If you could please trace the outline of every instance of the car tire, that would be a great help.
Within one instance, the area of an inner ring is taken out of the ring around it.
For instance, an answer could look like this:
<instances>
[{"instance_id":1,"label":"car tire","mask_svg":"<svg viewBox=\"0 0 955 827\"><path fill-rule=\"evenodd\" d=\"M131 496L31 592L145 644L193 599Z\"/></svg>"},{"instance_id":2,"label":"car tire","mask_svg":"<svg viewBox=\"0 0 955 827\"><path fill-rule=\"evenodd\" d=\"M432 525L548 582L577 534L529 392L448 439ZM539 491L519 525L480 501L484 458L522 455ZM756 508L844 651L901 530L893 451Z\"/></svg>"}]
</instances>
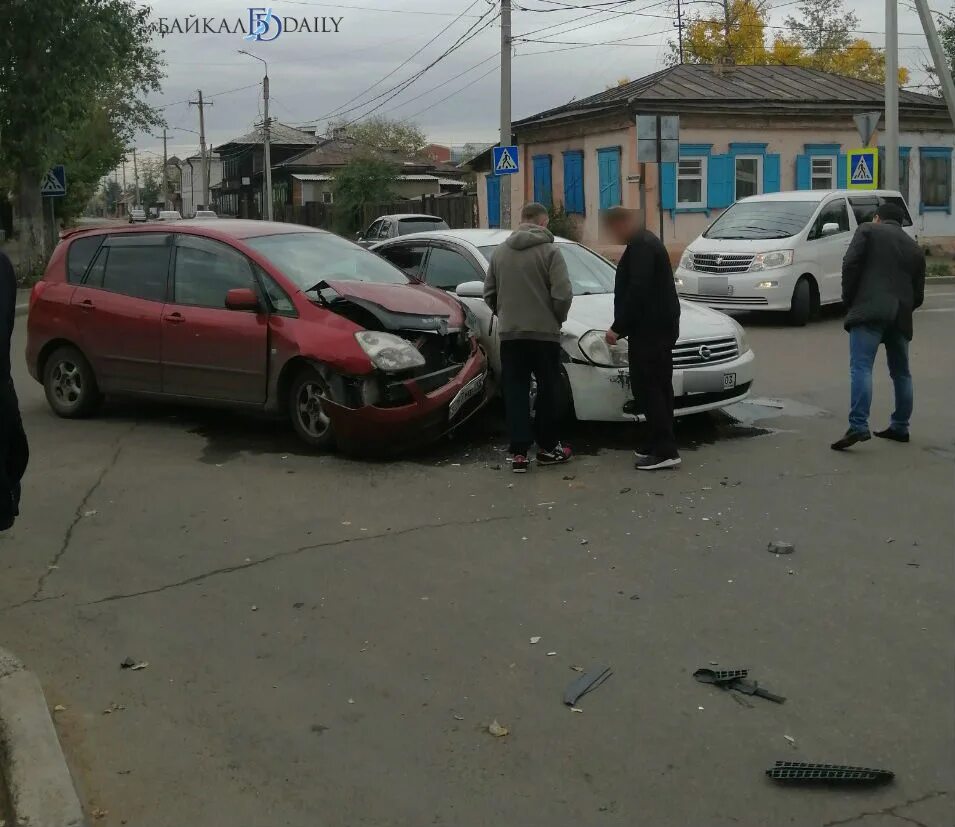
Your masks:
<instances>
[{"instance_id":1,"label":"car tire","mask_svg":"<svg viewBox=\"0 0 955 827\"><path fill-rule=\"evenodd\" d=\"M43 383L48 404L57 416L69 419L83 418L89 416L96 410L102 399L94 373L87 360L79 350L71 346L63 346L55 350L44 362Z\"/></svg>"},{"instance_id":2,"label":"car tire","mask_svg":"<svg viewBox=\"0 0 955 827\"><path fill-rule=\"evenodd\" d=\"M293 427L299 438L312 448L321 449L332 449L335 445L335 437L332 422L323 408L321 400L327 396L328 390L327 385L315 367L304 367L294 378L289 388L288 413Z\"/></svg>"},{"instance_id":3,"label":"car tire","mask_svg":"<svg viewBox=\"0 0 955 827\"><path fill-rule=\"evenodd\" d=\"M794 289L789 317L790 324L794 326L805 326L812 315L813 303L812 288L808 278L802 276L797 283Z\"/></svg>"}]
</instances>

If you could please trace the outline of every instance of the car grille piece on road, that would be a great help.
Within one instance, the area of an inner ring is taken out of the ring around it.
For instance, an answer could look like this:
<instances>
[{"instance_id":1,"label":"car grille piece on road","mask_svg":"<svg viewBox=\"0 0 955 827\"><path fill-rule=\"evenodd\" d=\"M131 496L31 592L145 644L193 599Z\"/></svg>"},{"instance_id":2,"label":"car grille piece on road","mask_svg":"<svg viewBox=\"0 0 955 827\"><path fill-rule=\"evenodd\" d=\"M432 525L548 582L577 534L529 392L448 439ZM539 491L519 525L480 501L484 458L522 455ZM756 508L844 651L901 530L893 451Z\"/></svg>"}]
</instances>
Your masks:
<instances>
[{"instance_id":1,"label":"car grille piece on road","mask_svg":"<svg viewBox=\"0 0 955 827\"><path fill-rule=\"evenodd\" d=\"M721 295L700 295L696 294L680 293L680 298L688 301L700 303L714 303L744 307L749 306L761 306L768 305L768 299L765 297L741 297Z\"/></svg>"},{"instance_id":2,"label":"car grille piece on road","mask_svg":"<svg viewBox=\"0 0 955 827\"><path fill-rule=\"evenodd\" d=\"M683 368L713 365L732 360L738 358L738 344L734 336L686 342L678 342L672 351L674 368Z\"/></svg>"},{"instance_id":3,"label":"car grille piece on road","mask_svg":"<svg viewBox=\"0 0 955 827\"><path fill-rule=\"evenodd\" d=\"M754 258L753 254L731 254L697 253L693 257L693 269L698 272L718 274L742 273L747 272Z\"/></svg>"}]
</instances>

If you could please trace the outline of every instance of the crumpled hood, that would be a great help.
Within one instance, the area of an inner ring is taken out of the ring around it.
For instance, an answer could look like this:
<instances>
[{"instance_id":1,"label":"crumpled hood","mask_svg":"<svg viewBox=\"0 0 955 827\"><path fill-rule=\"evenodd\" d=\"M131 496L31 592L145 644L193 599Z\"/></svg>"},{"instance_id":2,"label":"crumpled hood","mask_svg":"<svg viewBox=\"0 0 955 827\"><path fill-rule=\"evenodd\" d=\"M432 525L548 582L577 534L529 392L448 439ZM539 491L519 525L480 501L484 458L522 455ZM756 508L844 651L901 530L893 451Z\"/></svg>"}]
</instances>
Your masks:
<instances>
[{"instance_id":1,"label":"crumpled hood","mask_svg":"<svg viewBox=\"0 0 955 827\"><path fill-rule=\"evenodd\" d=\"M523 250L543 244L552 243L554 240L554 236L548 229L532 224L521 224L518 229L511 234L504 243L515 250Z\"/></svg>"},{"instance_id":2,"label":"crumpled hood","mask_svg":"<svg viewBox=\"0 0 955 827\"><path fill-rule=\"evenodd\" d=\"M353 300L370 310L375 307L400 316L435 317L447 320L447 326L453 329L461 327L464 323L464 313L459 301L443 291L422 284L383 284L367 282L330 280L325 283L340 296Z\"/></svg>"},{"instance_id":3,"label":"crumpled hood","mask_svg":"<svg viewBox=\"0 0 955 827\"><path fill-rule=\"evenodd\" d=\"M605 330L614 322L614 297L612 293L584 296L575 296L568 317L563 326L563 332L577 337L592 329ZM680 339L687 340L710 337L735 335L735 327L731 318L725 314L710 308L681 300Z\"/></svg>"}]
</instances>

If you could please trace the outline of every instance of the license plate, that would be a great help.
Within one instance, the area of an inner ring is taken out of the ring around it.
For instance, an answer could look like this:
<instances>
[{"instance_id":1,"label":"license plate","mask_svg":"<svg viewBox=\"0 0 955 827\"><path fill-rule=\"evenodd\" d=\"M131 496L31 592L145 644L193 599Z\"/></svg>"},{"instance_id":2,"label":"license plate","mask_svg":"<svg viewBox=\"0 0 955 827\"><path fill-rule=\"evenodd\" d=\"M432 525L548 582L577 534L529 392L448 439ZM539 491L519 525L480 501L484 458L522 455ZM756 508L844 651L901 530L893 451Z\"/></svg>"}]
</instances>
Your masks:
<instances>
[{"instance_id":1,"label":"license plate","mask_svg":"<svg viewBox=\"0 0 955 827\"><path fill-rule=\"evenodd\" d=\"M731 389L736 387L736 373L728 373L723 375L723 389L726 390Z\"/></svg>"},{"instance_id":2,"label":"license plate","mask_svg":"<svg viewBox=\"0 0 955 827\"><path fill-rule=\"evenodd\" d=\"M698 282L700 294L714 297L730 295L728 277L705 277L701 276Z\"/></svg>"},{"instance_id":3,"label":"license plate","mask_svg":"<svg viewBox=\"0 0 955 827\"><path fill-rule=\"evenodd\" d=\"M452 400L449 406L449 419L453 419L464 404L482 391L485 383L485 375L482 375L470 381L460 390Z\"/></svg>"}]
</instances>

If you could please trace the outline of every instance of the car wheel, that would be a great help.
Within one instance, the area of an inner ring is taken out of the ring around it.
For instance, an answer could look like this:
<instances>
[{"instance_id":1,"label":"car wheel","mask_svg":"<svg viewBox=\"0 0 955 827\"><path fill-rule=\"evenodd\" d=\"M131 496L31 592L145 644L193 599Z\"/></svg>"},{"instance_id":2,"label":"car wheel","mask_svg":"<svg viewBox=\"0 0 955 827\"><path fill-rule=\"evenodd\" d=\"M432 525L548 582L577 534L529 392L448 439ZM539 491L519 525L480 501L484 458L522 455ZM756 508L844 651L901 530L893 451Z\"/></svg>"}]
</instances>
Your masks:
<instances>
[{"instance_id":1,"label":"car wheel","mask_svg":"<svg viewBox=\"0 0 955 827\"><path fill-rule=\"evenodd\" d=\"M327 386L318 371L309 366L298 373L291 385L288 406L288 410L293 427L300 438L311 447L322 449L332 448L336 442L331 421L324 409L323 402L328 394Z\"/></svg>"},{"instance_id":2,"label":"car wheel","mask_svg":"<svg viewBox=\"0 0 955 827\"><path fill-rule=\"evenodd\" d=\"M82 418L91 414L101 400L100 394L94 373L84 356L75 347L65 346L54 351L46 361L44 368L43 384L48 402L54 413L63 418Z\"/></svg>"},{"instance_id":3,"label":"car wheel","mask_svg":"<svg viewBox=\"0 0 955 827\"><path fill-rule=\"evenodd\" d=\"M811 317L812 309L812 289L808 278L802 277L797 283L793 293L791 308L789 315L790 324L794 326L805 326Z\"/></svg>"}]
</instances>

